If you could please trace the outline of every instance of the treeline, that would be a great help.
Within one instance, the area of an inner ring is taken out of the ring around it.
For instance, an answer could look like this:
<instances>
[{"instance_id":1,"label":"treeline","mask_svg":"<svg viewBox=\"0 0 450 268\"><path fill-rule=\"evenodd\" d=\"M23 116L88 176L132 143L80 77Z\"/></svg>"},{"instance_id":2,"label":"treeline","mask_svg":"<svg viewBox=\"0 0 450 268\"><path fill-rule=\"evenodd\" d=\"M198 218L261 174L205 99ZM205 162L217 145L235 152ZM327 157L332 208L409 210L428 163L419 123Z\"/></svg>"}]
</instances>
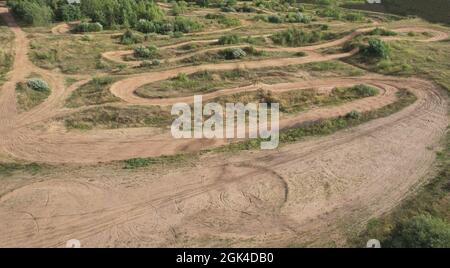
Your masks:
<instances>
[{"instance_id":1,"label":"treeline","mask_svg":"<svg viewBox=\"0 0 450 268\"><path fill-rule=\"evenodd\" d=\"M139 20L143 19L151 21L160 21L164 19L164 14L153 0L89 0L74 1L70 4L67 0L8 0L7 4L11 9L14 15L26 23L35 26L45 25L54 21L71 21L83 19L89 19L93 22L97 22L108 28L116 25L128 27L135 27Z\"/></svg>"}]
</instances>

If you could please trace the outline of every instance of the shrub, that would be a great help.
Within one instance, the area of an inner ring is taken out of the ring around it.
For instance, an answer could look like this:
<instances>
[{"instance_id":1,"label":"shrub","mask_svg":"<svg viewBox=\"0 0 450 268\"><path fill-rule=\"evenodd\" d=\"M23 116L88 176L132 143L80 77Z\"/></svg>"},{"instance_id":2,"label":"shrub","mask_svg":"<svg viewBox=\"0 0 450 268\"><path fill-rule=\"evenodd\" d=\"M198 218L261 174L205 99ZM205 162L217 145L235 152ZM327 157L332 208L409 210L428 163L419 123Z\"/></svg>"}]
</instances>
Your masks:
<instances>
[{"instance_id":1,"label":"shrub","mask_svg":"<svg viewBox=\"0 0 450 268\"><path fill-rule=\"evenodd\" d=\"M197 31L203 28L203 25L200 23L198 21L187 18L181 17L176 17L173 23L173 27L172 31L177 32L187 33Z\"/></svg>"},{"instance_id":2,"label":"shrub","mask_svg":"<svg viewBox=\"0 0 450 268\"><path fill-rule=\"evenodd\" d=\"M77 25L73 28L73 32L79 33L92 32L99 32L103 30L103 28L102 24L98 23L99 22L95 23L81 22L81 23Z\"/></svg>"},{"instance_id":3,"label":"shrub","mask_svg":"<svg viewBox=\"0 0 450 268\"><path fill-rule=\"evenodd\" d=\"M332 36L323 33L319 31L306 32L301 29L294 28L290 28L283 31L278 32L271 36L271 38L276 44L290 46L299 46L304 44L313 43L317 42L323 39L328 39Z\"/></svg>"},{"instance_id":4,"label":"shrub","mask_svg":"<svg viewBox=\"0 0 450 268\"><path fill-rule=\"evenodd\" d=\"M375 88L367 85L361 84L359 85L357 85L351 88L351 92L352 90L357 95L363 97L369 97L374 96L378 94L378 90Z\"/></svg>"},{"instance_id":5,"label":"shrub","mask_svg":"<svg viewBox=\"0 0 450 268\"><path fill-rule=\"evenodd\" d=\"M153 67L161 65L161 64L160 60L156 59L152 60L144 60L140 65L140 67Z\"/></svg>"},{"instance_id":6,"label":"shrub","mask_svg":"<svg viewBox=\"0 0 450 268\"><path fill-rule=\"evenodd\" d=\"M385 59L389 58L390 53L390 49L388 45L388 44L379 39L373 38L369 40L369 44L362 50L363 54L367 57L374 58L380 58Z\"/></svg>"},{"instance_id":7,"label":"shrub","mask_svg":"<svg viewBox=\"0 0 450 268\"><path fill-rule=\"evenodd\" d=\"M134 56L138 58L147 58L145 59L155 58L158 54L157 47L152 45L147 47L143 46L136 47L134 50Z\"/></svg>"},{"instance_id":8,"label":"shrub","mask_svg":"<svg viewBox=\"0 0 450 268\"><path fill-rule=\"evenodd\" d=\"M237 44L240 43L241 39L240 39L239 35L235 34L228 34L219 38L218 44L223 45Z\"/></svg>"},{"instance_id":9,"label":"shrub","mask_svg":"<svg viewBox=\"0 0 450 268\"><path fill-rule=\"evenodd\" d=\"M181 14L184 14L187 10L187 3L184 1L178 1L173 3L172 11L172 15L177 16Z\"/></svg>"},{"instance_id":10,"label":"shrub","mask_svg":"<svg viewBox=\"0 0 450 268\"><path fill-rule=\"evenodd\" d=\"M221 10L223 12L237 12L236 9L232 8L234 7L224 6L226 7L222 7Z\"/></svg>"},{"instance_id":11,"label":"shrub","mask_svg":"<svg viewBox=\"0 0 450 268\"><path fill-rule=\"evenodd\" d=\"M38 91L44 92L49 90L49 88L48 84L44 81L40 79L31 79L27 81L27 86L32 89Z\"/></svg>"},{"instance_id":12,"label":"shrub","mask_svg":"<svg viewBox=\"0 0 450 268\"><path fill-rule=\"evenodd\" d=\"M272 15L271 15L267 17L268 21L268 22L273 23L283 23L283 18L281 18L280 16Z\"/></svg>"},{"instance_id":13,"label":"shrub","mask_svg":"<svg viewBox=\"0 0 450 268\"><path fill-rule=\"evenodd\" d=\"M221 52L224 58L228 60L239 59L243 58L247 56L247 54L245 51L240 48L229 48L222 51Z\"/></svg>"},{"instance_id":14,"label":"shrub","mask_svg":"<svg viewBox=\"0 0 450 268\"><path fill-rule=\"evenodd\" d=\"M302 13L299 12L295 13L288 13L286 16L285 21L291 23L310 23L311 21L311 17L305 15Z\"/></svg>"},{"instance_id":15,"label":"shrub","mask_svg":"<svg viewBox=\"0 0 450 268\"><path fill-rule=\"evenodd\" d=\"M7 2L7 3L11 10L13 14L26 23L35 26L41 26L46 25L52 22L54 14L53 10L46 4L36 0L11 0Z\"/></svg>"},{"instance_id":16,"label":"shrub","mask_svg":"<svg viewBox=\"0 0 450 268\"><path fill-rule=\"evenodd\" d=\"M150 21L144 19L140 19L142 20L139 20L136 26L136 30L143 33L151 33L156 32L156 27L154 23Z\"/></svg>"},{"instance_id":17,"label":"shrub","mask_svg":"<svg viewBox=\"0 0 450 268\"><path fill-rule=\"evenodd\" d=\"M128 45L133 44L140 43L142 42L142 38L138 35L132 32L131 30L127 30L121 37L120 42L122 44Z\"/></svg>"},{"instance_id":18,"label":"shrub","mask_svg":"<svg viewBox=\"0 0 450 268\"><path fill-rule=\"evenodd\" d=\"M397 33L383 28L376 27L375 29L367 33L367 35L371 35L388 36L393 36L397 35Z\"/></svg>"},{"instance_id":19,"label":"shrub","mask_svg":"<svg viewBox=\"0 0 450 268\"><path fill-rule=\"evenodd\" d=\"M241 23L239 19L232 17L227 17L225 16L220 19L219 18L219 23L227 26L228 27L238 26L242 24Z\"/></svg>"},{"instance_id":20,"label":"shrub","mask_svg":"<svg viewBox=\"0 0 450 268\"><path fill-rule=\"evenodd\" d=\"M426 215L422 215L411 218L395 227L390 238L383 243L388 247L405 248L446 248L450 247L450 224L438 218Z\"/></svg>"},{"instance_id":21,"label":"shrub","mask_svg":"<svg viewBox=\"0 0 450 268\"><path fill-rule=\"evenodd\" d=\"M60 14L59 15L61 20L66 21L73 21L78 20L82 18L81 10L79 6L74 4L69 4L61 7L59 11Z\"/></svg>"},{"instance_id":22,"label":"shrub","mask_svg":"<svg viewBox=\"0 0 450 268\"><path fill-rule=\"evenodd\" d=\"M348 113L345 117L347 119L353 119L355 120L360 118L361 117L361 113L357 111L352 111Z\"/></svg>"}]
</instances>

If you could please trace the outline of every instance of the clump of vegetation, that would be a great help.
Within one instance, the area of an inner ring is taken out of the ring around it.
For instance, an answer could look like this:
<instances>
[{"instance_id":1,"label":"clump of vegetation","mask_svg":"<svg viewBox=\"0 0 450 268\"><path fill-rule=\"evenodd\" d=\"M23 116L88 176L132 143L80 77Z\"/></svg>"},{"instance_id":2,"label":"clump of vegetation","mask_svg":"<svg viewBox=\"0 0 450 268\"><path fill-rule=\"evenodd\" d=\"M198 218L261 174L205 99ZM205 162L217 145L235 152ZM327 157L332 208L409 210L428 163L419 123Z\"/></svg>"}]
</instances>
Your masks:
<instances>
[{"instance_id":1,"label":"clump of vegetation","mask_svg":"<svg viewBox=\"0 0 450 268\"><path fill-rule=\"evenodd\" d=\"M389 58L390 54L390 48L388 44L381 40L379 39L373 38L369 40L368 45L363 48L362 51L363 55L368 58L377 59L385 59Z\"/></svg>"},{"instance_id":2,"label":"clump of vegetation","mask_svg":"<svg viewBox=\"0 0 450 268\"><path fill-rule=\"evenodd\" d=\"M442 219L428 215L419 215L400 223L394 228L390 237L386 240L382 241L384 247L404 248L450 248L450 224Z\"/></svg>"},{"instance_id":3,"label":"clump of vegetation","mask_svg":"<svg viewBox=\"0 0 450 268\"><path fill-rule=\"evenodd\" d=\"M218 43L218 44L222 45L226 45L237 44L241 42L241 39L239 35L235 34L228 34L219 38Z\"/></svg>"},{"instance_id":4,"label":"clump of vegetation","mask_svg":"<svg viewBox=\"0 0 450 268\"><path fill-rule=\"evenodd\" d=\"M134 56L137 58L152 59L157 57L158 55L158 50L156 46L152 45L148 46L139 46L134 49Z\"/></svg>"},{"instance_id":5,"label":"clump of vegetation","mask_svg":"<svg viewBox=\"0 0 450 268\"><path fill-rule=\"evenodd\" d=\"M83 130L96 128L109 129L139 127L164 127L169 126L172 119L170 112L159 107L155 106L148 107L136 106L124 107L105 106L101 107L96 107L72 114L64 119L65 126L69 129L78 129Z\"/></svg>"},{"instance_id":6,"label":"clump of vegetation","mask_svg":"<svg viewBox=\"0 0 450 268\"><path fill-rule=\"evenodd\" d=\"M358 12L350 12L352 13L343 12L342 10L335 7L327 7L325 8L317 11L316 13L318 16L330 18L337 20L343 20L353 22L359 21L363 21L365 19L362 13Z\"/></svg>"},{"instance_id":7,"label":"clump of vegetation","mask_svg":"<svg viewBox=\"0 0 450 268\"><path fill-rule=\"evenodd\" d=\"M375 29L367 33L367 35L371 35L386 36L396 36L397 34L396 32L383 28L376 27Z\"/></svg>"},{"instance_id":8,"label":"clump of vegetation","mask_svg":"<svg viewBox=\"0 0 450 268\"><path fill-rule=\"evenodd\" d=\"M47 83L41 79L35 78L33 79L29 79L27 82L27 86L34 90L39 91L48 91L49 89L49 87Z\"/></svg>"},{"instance_id":9,"label":"clump of vegetation","mask_svg":"<svg viewBox=\"0 0 450 268\"><path fill-rule=\"evenodd\" d=\"M49 87L47 83L43 80L36 78L32 78L34 79L30 79L25 83L20 82L16 85L17 101L18 106L21 111L27 111L35 107L47 99L51 92Z\"/></svg>"},{"instance_id":10,"label":"clump of vegetation","mask_svg":"<svg viewBox=\"0 0 450 268\"><path fill-rule=\"evenodd\" d=\"M120 43L126 45L141 43L143 41L142 38L142 37L130 30L128 30L121 36L120 41Z\"/></svg>"},{"instance_id":11,"label":"clump of vegetation","mask_svg":"<svg viewBox=\"0 0 450 268\"><path fill-rule=\"evenodd\" d=\"M67 107L74 108L83 106L88 105L95 105L108 103L115 102L119 101L120 99L114 96L109 90L109 88L116 80L111 77L96 77L86 84L83 85L77 89L71 94L67 100L66 105Z\"/></svg>"},{"instance_id":12,"label":"clump of vegetation","mask_svg":"<svg viewBox=\"0 0 450 268\"><path fill-rule=\"evenodd\" d=\"M157 59L153 59L155 60L146 60L142 61L142 64L141 62L140 67L147 68L151 68L156 67L161 65L161 61Z\"/></svg>"},{"instance_id":13,"label":"clump of vegetation","mask_svg":"<svg viewBox=\"0 0 450 268\"><path fill-rule=\"evenodd\" d=\"M42 26L47 25L52 22L53 18L53 10L47 5L41 1L35 0L25 0L19 1L17 0L13 1L9 0L7 3L14 15L26 23L35 26Z\"/></svg>"},{"instance_id":14,"label":"clump of vegetation","mask_svg":"<svg viewBox=\"0 0 450 268\"><path fill-rule=\"evenodd\" d=\"M8 176L15 172L20 172L20 171L29 173L34 174L35 174L40 171L43 167L40 165L36 163L29 163L25 164L17 163L0 163L0 175L4 176Z\"/></svg>"},{"instance_id":15,"label":"clump of vegetation","mask_svg":"<svg viewBox=\"0 0 450 268\"><path fill-rule=\"evenodd\" d=\"M174 16L178 16L187 12L188 7L187 2L183 1L174 1L172 5L172 15Z\"/></svg>"},{"instance_id":16,"label":"clump of vegetation","mask_svg":"<svg viewBox=\"0 0 450 268\"><path fill-rule=\"evenodd\" d=\"M326 40L331 39L335 37L335 35L319 31L315 31L307 32L301 29L295 28L290 28L283 31L278 32L271 36L272 41L279 45L295 47L296 46L300 46L306 44L314 43L318 42L322 40Z\"/></svg>"},{"instance_id":17,"label":"clump of vegetation","mask_svg":"<svg viewBox=\"0 0 450 268\"><path fill-rule=\"evenodd\" d=\"M145 158L136 158L130 159L123 161L124 165L124 169L134 169L154 166L155 165L163 165L176 164L178 165L184 162L187 162L192 161L193 155L178 154L176 155L164 156Z\"/></svg>"},{"instance_id":18,"label":"clump of vegetation","mask_svg":"<svg viewBox=\"0 0 450 268\"><path fill-rule=\"evenodd\" d=\"M221 55L227 60L241 59L247 56L247 54L243 49L239 48L229 48L221 51L220 52Z\"/></svg>"},{"instance_id":19,"label":"clump of vegetation","mask_svg":"<svg viewBox=\"0 0 450 268\"><path fill-rule=\"evenodd\" d=\"M176 32L183 33L187 33L197 31L202 29L203 25L199 22L195 20L189 18L181 17L177 17L173 20L153 21L142 19L138 21L135 28L139 31L143 33L147 33L170 34Z\"/></svg>"},{"instance_id":20,"label":"clump of vegetation","mask_svg":"<svg viewBox=\"0 0 450 268\"><path fill-rule=\"evenodd\" d=\"M103 31L103 25L97 22L96 23L82 22L81 23L75 26L72 30L73 32L78 33L94 32L98 32Z\"/></svg>"}]
</instances>

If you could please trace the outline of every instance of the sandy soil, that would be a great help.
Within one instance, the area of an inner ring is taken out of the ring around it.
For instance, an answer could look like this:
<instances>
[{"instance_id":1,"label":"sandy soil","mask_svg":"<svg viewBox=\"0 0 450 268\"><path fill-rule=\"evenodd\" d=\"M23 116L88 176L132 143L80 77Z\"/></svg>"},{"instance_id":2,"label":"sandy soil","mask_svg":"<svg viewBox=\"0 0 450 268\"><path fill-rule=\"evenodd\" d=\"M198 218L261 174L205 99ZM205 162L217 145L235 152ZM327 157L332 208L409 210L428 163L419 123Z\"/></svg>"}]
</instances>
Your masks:
<instances>
[{"instance_id":1,"label":"sandy soil","mask_svg":"<svg viewBox=\"0 0 450 268\"><path fill-rule=\"evenodd\" d=\"M327 88L365 83L375 86L381 90L380 95L332 107L314 109L283 120L280 125L286 127L310 120L346 114L353 110L364 111L379 108L395 101L395 91L405 87L417 96L418 101L397 113L326 137L313 138L272 151L243 152L237 155L206 155L186 166L164 169L128 171L109 165L60 168L44 176L27 176L0 180L0 247L60 247L73 238L81 240L83 246L99 247L214 246L285 246L299 243L313 245L325 240L343 244L345 232L356 228L371 218L387 211L397 204L429 176L435 156L435 150L448 125L448 99L433 83L415 78L406 79L371 74L364 76L317 79L287 84L261 85L218 91L204 96L208 98L262 87L276 91L307 88ZM24 160L53 163L89 163L192 151L225 143L227 141L191 140L175 140L166 132L147 128L111 130L96 130L84 132L67 132L60 129L41 129L36 126L68 110L62 106L69 93L90 80L84 79L67 88L64 84L64 75L57 72L39 69L30 62L27 56L29 41L5 8L0 8L0 13L15 34L15 63L8 82L0 89L0 156L5 160ZM160 99L156 100L139 98L132 93L139 86L175 76L178 72L191 73L201 70L220 70L277 66L335 59L351 56L354 52L325 56L311 50L307 57L199 65L137 75L119 81L111 87L111 92L130 104L168 105L188 98ZM40 73L52 87L52 94L45 102L28 112L18 114L15 102L15 84L32 72ZM435 41L448 38L448 34L433 35ZM332 42L322 46L333 46L339 44Z\"/></svg>"}]
</instances>

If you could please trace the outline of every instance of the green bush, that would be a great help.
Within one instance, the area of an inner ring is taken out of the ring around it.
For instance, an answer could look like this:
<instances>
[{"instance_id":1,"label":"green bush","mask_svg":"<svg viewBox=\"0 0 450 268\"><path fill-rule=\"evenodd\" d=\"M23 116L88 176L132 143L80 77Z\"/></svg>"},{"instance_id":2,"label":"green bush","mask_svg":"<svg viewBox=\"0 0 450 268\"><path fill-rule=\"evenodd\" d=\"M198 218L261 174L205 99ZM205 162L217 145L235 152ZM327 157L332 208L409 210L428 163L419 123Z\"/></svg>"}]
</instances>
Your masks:
<instances>
[{"instance_id":1,"label":"green bush","mask_svg":"<svg viewBox=\"0 0 450 268\"><path fill-rule=\"evenodd\" d=\"M291 13L293 12L287 14L284 20L285 22L294 23L310 23L311 21L311 17L309 16L304 15L304 14L299 12L295 13Z\"/></svg>"},{"instance_id":2,"label":"green bush","mask_svg":"<svg viewBox=\"0 0 450 268\"><path fill-rule=\"evenodd\" d=\"M334 36L329 34L318 31L307 32L297 28L290 28L283 31L278 32L271 36L271 39L277 44L287 46L300 46L305 44L314 43L320 41L324 39L329 39Z\"/></svg>"},{"instance_id":3,"label":"green bush","mask_svg":"<svg viewBox=\"0 0 450 268\"><path fill-rule=\"evenodd\" d=\"M375 29L367 33L367 35L371 35L388 36L393 36L397 35L397 33L383 28L376 27Z\"/></svg>"},{"instance_id":4,"label":"green bush","mask_svg":"<svg viewBox=\"0 0 450 268\"><path fill-rule=\"evenodd\" d=\"M85 22L81 22L81 23L75 26L72 31L76 33L95 32L99 32L103 30L103 28L102 24L98 23L99 22L93 23Z\"/></svg>"},{"instance_id":5,"label":"green bush","mask_svg":"<svg viewBox=\"0 0 450 268\"><path fill-rule=\"evenodd\" d=\"M222 50L220 54L226 59L228 60L239 59L243 58L247 56L247 53L243 50L240 48L227 48L229 49Z\"/></svg>"},{"instance_id":6,"label":"green bush","mask_svg":"<svg viewBox=\"0 0 450 268\"><path fill-rule=\"evenodd\" d=\"M357 96L365 97L369 97L374 96L378 94L378 90L375 88L367 85L361 84L359 85L357 85L351 88L350 91L356 93Z\"/></svg>"},{"instance_id":7,"label":"green bush","mask_svg":"<svg viewBox=\"0 0 450 268\"><path fill-rule=\"evenodd\" d=\"M44 81L40 79L34 78L36 79L31 79L27 81L27 86L32 89L38 91L44 92L49 90L49 88L48 84Z\"/></svg>"},{"instance_id":8,"label":"green bush","mask_svg":"<svg viewBox=\"0 0 450 268\"><path fill-rule=\"evenodd\" d=\"M140 43L143 41L141 36L138 35L132 32L131 30L127 30L121 37L120 39L120 43L126 45L134 44L139 43Z\"/></svg>"},{"instance_id":9,"label":"green bush","mask_svg":"<svg viewBox=\"0 0 450 268\"><path fill-rule=\"evenodd\" d=\"M37 0L10 0L6 3L11 9L12 13L17 17L26 23L35 26L40 26L47 25L52 22L54 14L53 10L44 2Z\"/></svg>"},{"instance_id":10,"label":"green bush","mask_svg":"<svg viewBox=\"0 0 450 268\"><path fill-rule=\"evenodd\" d=\"M420 215L412 218L396 226L393 231L390 238L382 242L386 247L405 248L450 248L450 225L449 223L438 218L427 215Z\"/></svg>"},{"instance_id":11,"label":"green bush","mask_svg":"<svg viewBox=\"0 0 450 268\"><path fill-rule=\"evenodd\" d=\"M284 21L282 17L274 15L269 15L271 16L268 16L267 20L269 21L267 22L274 23L283 23Z\"/></svg>"},{"instance_id":12,"label":"green bush","mask_svg":"<svg viewBox=\"0 0 450 268\"><path fill-rule=\"evenodd\" d=\"M220 19L219 18L219 23L224 25L228 27L232 27L241 25L241 21L237 18L231 17L227 17L225 16Z\"/></svg>"},{"instance_id":13,"label":"green bush","mask_svg":"<svg viewBox=\"0 0 450 268\"><path fill-rule=\"evenodd\" d=\"M241 42L239 35L235 34L228 34L219 38L218 44L223 45L237 44Z\"/></svg>"},{"instance_id":14,"label":"green bush","mask_svg":"<svg viewBox=\"0 0 450 268\"><path fill-rule=\"evenodd\" d=\"M82 17L81 10L79 5L72 4L68 4L63 6L57 11L60 20L67 21L65 22L80 20Z\"/></svg>"},{"instance_id":15,"label":"green bush","mask_svg":"<svg viewBox=\"0 0 450 268\"><path fill-rule=\"evenodd\" d=\"M156 46L150 45L152 46L146 46L148 47L142 46L136 47L134 50L134 56L138 58L142 58L149 59L157 57L158 53L158 50Z\"/></svg>"},{"instance_id":16,"label":"green bush","mask_svg":"<svg viewBox=\"0 0 450 268\"><path fill-rule=\"evenodd\" d=\"M388 44L381 40L380 39L372 38L371 40L370 38L368 45L362 49L362 53L367 57L370 58L385 59L389 58L390 54L390 48Z\"/></svg>"},{"instance_id":17,"label":"green bush","mask_svg":"<svg viewBox=\"0 0 450 268\"><path fill-rule=\"evenodd\" d=\"M345 118L347 119L351 119L355 120L360 118L361 117L361 113L357 111L353 111L349 112L348 114L346 114Z\"/></svg>"}]
</instances>

